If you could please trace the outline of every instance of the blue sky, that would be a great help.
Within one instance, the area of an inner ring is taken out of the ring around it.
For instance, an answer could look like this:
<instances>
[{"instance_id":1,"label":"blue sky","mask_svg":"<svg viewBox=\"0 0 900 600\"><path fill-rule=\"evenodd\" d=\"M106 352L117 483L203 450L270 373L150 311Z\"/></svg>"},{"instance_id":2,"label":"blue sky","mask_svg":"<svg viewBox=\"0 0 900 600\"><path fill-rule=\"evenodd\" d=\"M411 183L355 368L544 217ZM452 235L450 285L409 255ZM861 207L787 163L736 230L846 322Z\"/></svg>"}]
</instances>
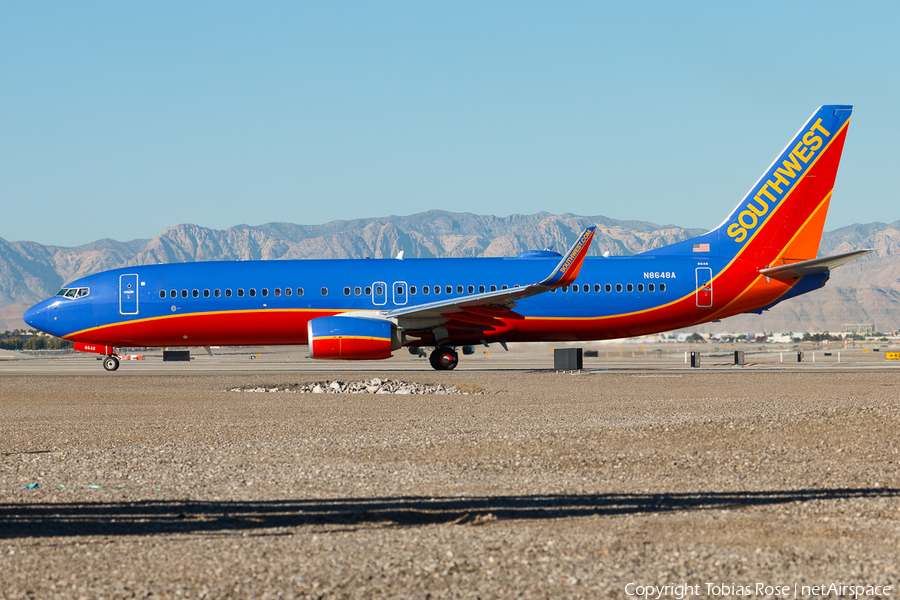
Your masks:
<instances>
[{"instance_id":1,"label":"blue sky","mask_svg":"<svg viewBox=\"0 0 900 600\"><path fill-rule=\"evenodd\" d=\"M305 224L440 209L498 215L566 212L707 228L718 225L819 104L854 104L854 113L826 228L899 219L900 99L900 3L763 3L297 2L217 2L2 3L0 15L0 238L69 246L106 238L124 240L153 237L169 226L187 222L215 228L280 221Z\"/></svg>"}]
</instances>

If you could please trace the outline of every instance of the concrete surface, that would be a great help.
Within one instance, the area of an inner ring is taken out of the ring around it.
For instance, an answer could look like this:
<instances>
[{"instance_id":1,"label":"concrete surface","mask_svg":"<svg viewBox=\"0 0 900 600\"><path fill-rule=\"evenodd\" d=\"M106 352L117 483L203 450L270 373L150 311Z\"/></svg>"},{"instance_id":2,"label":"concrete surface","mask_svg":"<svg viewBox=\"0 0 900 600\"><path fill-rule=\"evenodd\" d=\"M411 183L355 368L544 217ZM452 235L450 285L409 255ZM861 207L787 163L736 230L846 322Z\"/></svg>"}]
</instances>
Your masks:
<instances>
[{"instance_id":1,"label":"concrete surface","mask_svg":"<svg viewBox=\"0 0 900 600\"><path fill-rule=\"evenodd\" d=\"M697 585L697 597L732 596L716 586L788 585L791 589L823 584L892 585L895 596L900 570L900 412L900 376L884 359L839 366L822 364L687 367L674 357L664 364L632 358L584 361L598 370L557 375L548 356L499 358L467 357L456 372L433 372L424 360L404 357L377 364L318 363L261 352L259 356L198 357L193 363L125 362L118 373L105 373L93 357L18 360L0 363L0 598L628 598L626 585ZM458 385L484 394L467 396L255 393L225 391L235 388L275 388L316 381L356 381L378 376L427 384ZM661 597L677 597L674 586Z\"/></svg>"}]
</instances>

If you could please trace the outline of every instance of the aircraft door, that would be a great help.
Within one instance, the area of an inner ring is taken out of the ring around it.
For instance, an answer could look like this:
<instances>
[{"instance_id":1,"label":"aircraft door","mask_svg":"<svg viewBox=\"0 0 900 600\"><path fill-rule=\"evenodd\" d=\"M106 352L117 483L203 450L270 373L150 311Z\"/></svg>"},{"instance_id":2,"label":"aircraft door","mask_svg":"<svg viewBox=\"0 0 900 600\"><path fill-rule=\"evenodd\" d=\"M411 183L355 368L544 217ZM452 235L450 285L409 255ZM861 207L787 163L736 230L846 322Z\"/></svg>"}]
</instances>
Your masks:
<instances>
[{"instance_id":1,"label":"aircraft door","mask_svg":"<svg viewBox=\"0 0 900 600\"><path fill-rule=\"evenodd\" d=\"M696 283L697 287L696 296L696 304L698 308L711 308L713 303L712 272L711 268L707 267L698 267L696 270Z\"/></svg>"},{"instance_id":2,"label":"aircraft door","mask_svg":"<svg viewBox=\"0 0 900 600\"><path fill-rule=\"evenodd\" d=\"M126 274L120 275L119 284L119 313L125 315L133 315L138 314L139 309L138 286L138 274Z\"/></svg>"},{"instance_id":3,"label":"aircraft door","mask_svg":"<svg viewBox=\"0 0 900 600\"><path fill-rule=\"evenodd\" d=\"M393 301L395 305L406 305L408 297L407 294L407 286L406 282L395 282L393 285Z\"/></svg>"},{"instance_id":4,"label":"aircraft door","mask_svg":"<svg viewBox=\"0 0 900 600\"><path fill-rule=\"evenodd\" d=\"M386 304L387 294L387 285L383 282L374 282L372 285L372 300L374 305L382 305Z\"/></svg>"}]
</instances>

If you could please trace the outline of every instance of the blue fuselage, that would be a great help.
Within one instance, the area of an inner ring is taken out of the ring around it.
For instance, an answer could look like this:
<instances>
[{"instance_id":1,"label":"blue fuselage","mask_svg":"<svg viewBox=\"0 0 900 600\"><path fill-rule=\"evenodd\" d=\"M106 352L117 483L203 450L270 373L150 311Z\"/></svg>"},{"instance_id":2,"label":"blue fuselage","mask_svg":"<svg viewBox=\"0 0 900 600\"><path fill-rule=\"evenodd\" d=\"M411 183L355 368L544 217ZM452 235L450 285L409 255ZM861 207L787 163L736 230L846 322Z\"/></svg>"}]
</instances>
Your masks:
<instances>
[{"instance_id":1,"label":"blue fuselage","mask_svg":"<svg viewBox=\"0 0 900 600\"><path fill-rule=\"evenodd\" d=\"M31 325L59 337L114 346L147 346L306 343L306 322L311 318L350 311L382 311L535 283L553 269L559 258L473 258L465 259L386 259L205 262L131 267L88 276L68 284L65 289L88 289L88 294L74 298L56 296L29 309L26 319ZM627 257L586 259L575 284L519 301L514 310L526 319L489 333L453 332L453 342L464 343L480 340L515 341L604 339L667 330L705 319L717 304L710 288L711 301L684 314L676 322L666 313L653 318L653 309L693 295L698 286L696 277L719 272L725 264L721 257ZM223 330L220 325L226 315L231 325ZM630 319L637 312L642 318Z\"/></svg>"}]
</instances>

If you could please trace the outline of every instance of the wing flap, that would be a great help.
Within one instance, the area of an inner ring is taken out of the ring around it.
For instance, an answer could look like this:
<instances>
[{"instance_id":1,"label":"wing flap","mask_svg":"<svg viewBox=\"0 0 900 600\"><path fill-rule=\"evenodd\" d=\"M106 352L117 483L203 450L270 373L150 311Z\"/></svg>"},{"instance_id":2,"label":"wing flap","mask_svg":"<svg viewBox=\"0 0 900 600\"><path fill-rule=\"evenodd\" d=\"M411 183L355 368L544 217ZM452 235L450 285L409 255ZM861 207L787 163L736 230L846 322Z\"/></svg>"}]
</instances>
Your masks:
<instances>
[{"instance_id":1,"label":"wing flap","mask_svg":"<svg viewBox=\"0 0 900 600\"><path fill-rule=\"evenodd\" d=\"M451 319L475 325L481 325L489 327L502 327L506 324L501 320L496 318L474 314L464 310L465 311L443 313L441 316L448 319Z\"/></svg>"}]
</instances>

